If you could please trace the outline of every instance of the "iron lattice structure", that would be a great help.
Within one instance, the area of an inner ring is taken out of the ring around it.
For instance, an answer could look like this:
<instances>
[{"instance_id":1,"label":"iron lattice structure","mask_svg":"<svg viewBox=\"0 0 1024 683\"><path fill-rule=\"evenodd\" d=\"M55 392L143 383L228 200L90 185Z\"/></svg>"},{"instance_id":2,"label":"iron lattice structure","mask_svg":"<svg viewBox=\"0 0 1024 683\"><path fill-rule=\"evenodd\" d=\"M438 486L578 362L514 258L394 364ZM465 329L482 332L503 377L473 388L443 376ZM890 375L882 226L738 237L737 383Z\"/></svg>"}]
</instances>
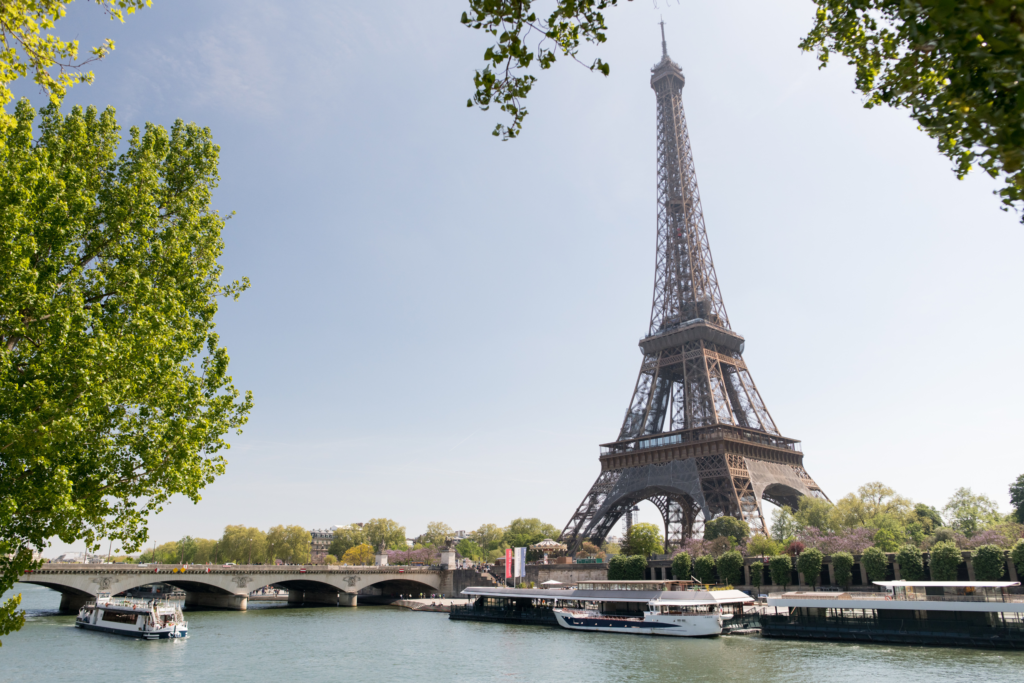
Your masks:
<instances>
[{"instance_id":1,"label":"iron lattice structure","mask_svg":"<svg viewBox=\"0 0 1024 683\"><path fill-rule=\"evenodd\" d=\"M653 300L648 334L638 343L644 355L638 378L616 442L601 445L601 473L560 536L574 553L585 539L600 544L624 514L642 500L650 500L663 514L667 550L702 531L703 522L726 514L745 520L754 532L767 532L761 500L796 507L799 495L826 497L804 468L800 442L781 436L742 357L745 339L732 330L720 290L707 237L682 99L685 78L680 68L668 56L662 27L662 59L652 70L651 84L657 99L657 240Z\"/></svg>"}]
</instances>

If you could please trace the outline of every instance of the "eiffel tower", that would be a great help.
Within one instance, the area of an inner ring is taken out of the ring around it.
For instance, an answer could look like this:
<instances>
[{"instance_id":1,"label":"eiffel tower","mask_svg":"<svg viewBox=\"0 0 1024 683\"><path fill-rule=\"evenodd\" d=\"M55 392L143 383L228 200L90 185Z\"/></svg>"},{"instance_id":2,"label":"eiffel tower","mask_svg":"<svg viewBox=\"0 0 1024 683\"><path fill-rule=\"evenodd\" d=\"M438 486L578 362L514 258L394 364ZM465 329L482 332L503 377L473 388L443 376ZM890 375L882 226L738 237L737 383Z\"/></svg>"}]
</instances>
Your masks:
<instances>
[{"instance_id":1,"label":"eiffel tower","mask_svg":"<svg viewBox=\"0 0 1024 683\"><path fill-rule=\"evenodd\" d=\"M643 356L638 379L617 440L601 446L601 473L560 536L574 553L585 539L600 544L625 514L628 527L637 503L646 499L654 503L664 518L666 549L679 547L686 539L702 533L704 521L728 514L748 522L753 533L767 533L761 501L796 507L800 496L826 497L804 468L800 442L782 436L763 402L742 355L746 340L732 329L721 295L706 233L682 99L685 78L680 67L668 57L662 21L662 59L653 67L651 82L657 100L657 239L653 301L648 333L639 343Z\"/></svg>"}]
</instances>

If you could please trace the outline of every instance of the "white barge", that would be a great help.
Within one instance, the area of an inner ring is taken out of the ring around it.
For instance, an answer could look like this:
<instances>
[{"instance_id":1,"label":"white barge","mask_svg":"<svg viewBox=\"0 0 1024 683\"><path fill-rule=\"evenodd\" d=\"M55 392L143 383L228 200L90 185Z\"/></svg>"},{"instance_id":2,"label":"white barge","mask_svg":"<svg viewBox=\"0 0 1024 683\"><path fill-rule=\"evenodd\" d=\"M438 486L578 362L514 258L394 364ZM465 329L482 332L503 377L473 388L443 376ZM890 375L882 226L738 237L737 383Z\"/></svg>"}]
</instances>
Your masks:
<instances>
[{"instance_id":1,"label":"white barge","mask_svg":"<svg viewBox=\"0 0 1024 683\"><path fill-rule=\"evenodd\" d=\"M100 593L95 600L88 603L81 608L75 622L76 627L91 630L111 633L150 640L169 638L183 638L187 636L187 623L178 604L159 600L146 600L135 598L113 598L106 594Z\"/></svg>"},{"instance_id":2,"label":"white barge","mask_svg":"<svg viewBox=\"0 0 1024 683\"><path fill-rule=\"evenodd\" d=\"M746 629L758 615L743 610L755 602L749 595L737 590L706 590L684 581L586 581L571 589L526 589L479 587L466 589L462 594L475 599L471 606L452 608L451 619L558 626L572 630L595 631L635 635L657 635L690 637L715 636L734 629Z\"/></svg>"}]
</instances>

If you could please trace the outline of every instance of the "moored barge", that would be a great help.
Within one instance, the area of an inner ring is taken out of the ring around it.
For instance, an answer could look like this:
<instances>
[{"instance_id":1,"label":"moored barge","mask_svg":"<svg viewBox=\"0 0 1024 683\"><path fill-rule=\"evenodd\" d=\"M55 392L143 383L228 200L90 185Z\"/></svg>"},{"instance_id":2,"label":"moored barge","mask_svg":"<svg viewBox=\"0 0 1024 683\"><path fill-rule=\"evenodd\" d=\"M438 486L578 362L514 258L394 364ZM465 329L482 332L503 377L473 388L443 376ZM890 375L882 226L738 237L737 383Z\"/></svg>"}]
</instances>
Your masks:
<instances>
[{"instance_id":1,"label":"moored barge","mask_svg":"<svg viewBox=\"0 0 1024 683\"><path fill-rule=\"evenodd\" d=\"M1019 582L931 582L885 581L874 583L886 590L881 593L853 592L793 592L769 596L768 605L787 609L788 615L763 615L762 620L762 636L772 638L1013 649L1024 649L1024 595L1010 593L1008 589L1019 586Z\"/></svg>"}]
</instances>

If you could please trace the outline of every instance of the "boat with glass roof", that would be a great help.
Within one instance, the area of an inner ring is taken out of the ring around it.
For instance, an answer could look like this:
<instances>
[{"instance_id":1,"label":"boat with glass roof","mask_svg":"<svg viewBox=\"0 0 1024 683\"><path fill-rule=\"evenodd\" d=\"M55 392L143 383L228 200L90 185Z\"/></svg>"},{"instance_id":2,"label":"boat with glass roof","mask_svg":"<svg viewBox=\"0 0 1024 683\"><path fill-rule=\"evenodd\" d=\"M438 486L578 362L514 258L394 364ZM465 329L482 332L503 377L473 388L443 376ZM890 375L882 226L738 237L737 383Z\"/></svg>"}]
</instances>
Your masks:
<instances>
[{"instance_id":1,"label":"boat with glass roof","mask_svg":"<svg viewBox=\"0 0 1024 683\"><path fill-rule=\"evenodd\" d=\"M83 629L130 636L149 640L183 638L187 636L188 627L178 603L160 600L147 600L136 598L118 598L102 593L81 608L75 622L76 627Z\"/></svg>"}]
</instances>

